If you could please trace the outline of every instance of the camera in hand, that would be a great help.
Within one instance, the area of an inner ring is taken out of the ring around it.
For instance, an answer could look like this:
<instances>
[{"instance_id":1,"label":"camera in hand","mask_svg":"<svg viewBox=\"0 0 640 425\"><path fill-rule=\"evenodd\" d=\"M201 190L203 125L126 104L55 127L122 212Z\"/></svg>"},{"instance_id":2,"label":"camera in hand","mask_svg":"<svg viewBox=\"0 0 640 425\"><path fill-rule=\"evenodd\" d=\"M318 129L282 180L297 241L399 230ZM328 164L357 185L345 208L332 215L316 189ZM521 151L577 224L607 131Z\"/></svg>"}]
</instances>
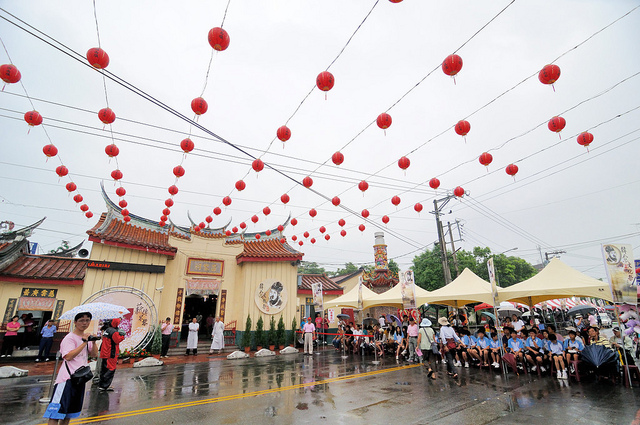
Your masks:
<instances>
[{"instance_id":1,"label":"camera in hand","mask_svg":"<svg viewBox=\"0 0 640 425\"><path fill-rule=\"evenodd\" d=\"M87 339L88 342L97 341L101 339L100 337L96 336L90 335Z\"/></svg>"}]
</instances>

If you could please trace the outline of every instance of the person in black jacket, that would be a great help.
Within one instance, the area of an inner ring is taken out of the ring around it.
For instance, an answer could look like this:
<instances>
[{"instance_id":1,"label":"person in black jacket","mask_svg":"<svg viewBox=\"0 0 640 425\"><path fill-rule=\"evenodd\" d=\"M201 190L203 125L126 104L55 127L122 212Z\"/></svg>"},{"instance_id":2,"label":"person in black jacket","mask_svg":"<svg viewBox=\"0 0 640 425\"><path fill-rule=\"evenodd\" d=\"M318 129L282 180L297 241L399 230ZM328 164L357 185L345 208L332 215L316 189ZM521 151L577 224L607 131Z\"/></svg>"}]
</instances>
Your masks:
<instances>
[{"instance_id":1,"label":"person in black jacket","mask_svg":"<svg viewBox=\"0 0 640 425\"><path fill-rule=\"evenodd\" d=\"M123 341L125 333L123 330L119 330L120 319L116 318L106 322L103 326L102 339L102 343L100 351L100 356L102 363L100 371L100 378L98 386L100 391L104 392L113 390L114 389L110 386L114 377L117 364L117 360L119 355L119 343Z\"/></svg>"}]
</instances>

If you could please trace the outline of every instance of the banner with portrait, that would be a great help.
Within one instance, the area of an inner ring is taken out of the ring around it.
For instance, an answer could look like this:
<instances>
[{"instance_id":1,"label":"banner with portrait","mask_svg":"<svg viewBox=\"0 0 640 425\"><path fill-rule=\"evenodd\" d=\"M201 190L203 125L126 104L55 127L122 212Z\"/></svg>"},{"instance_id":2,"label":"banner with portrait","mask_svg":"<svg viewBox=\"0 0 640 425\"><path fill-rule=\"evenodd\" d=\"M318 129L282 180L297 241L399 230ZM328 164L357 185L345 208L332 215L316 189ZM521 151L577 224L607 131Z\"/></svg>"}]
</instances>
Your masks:
<instances>
[{"instance_id":1,"label":"banner with portrait","mask_svg":"<svg viewBox=\"0 0 640 425\"><path fill-rule=\"evenodd\" d=\"M316 283L312 283L311 285L313 300L314 308L316 312L324 310L323 309L323 295L322 282L318 282Z\"/></svg>"},{"instance_id":2,"label":"banner with portrait","mask_svg":"<svg viewBox=\"0 0 640 425\"><path fill-rule=\"evenodd\" d=\"M271 315L279 313L285 308L287 301L287 291L282 282L272 279L267 279L259 284L256 289L255 298L255 302L260 311L266 314L271 314Z\"/></svg>"},{"instance_id":3,"label":"banner with portrait","mask_svg":"<svg viewBox=\"0 0 640 425\"><path fill-rule=\"evenodd\" d=\"M358 285L358 297L357 302L358 306L358 310L363 310L363 297L362 290L363 282L362 275L359 276Z\"/></svg>"},{"instance_id":4,"label":"banner with portrait","mask_svg":"<svg viewBox=\"0 0 640 425\"><path fill-rule=\"evenodd\" d=\"M401 293L403 308L406 309L415 309L416 307L415 284L414 275L412 270L407 270L405 271L401 271L399 275L399 283L401 286Z\"/></svg>"},{"instance_id":5,"label":"banner with portrait","mask_svg":"<svg viewBox=\"0 0 640 425\"><path fill-rule=\"evenodd\" d=\"M613 297L614 303L620 303L637 304L637 285L635 268L632 245L628 244L617 244L609 243L602 245L602 250L606 271Z\"/></svg>"},{"instance_id":6,"label":"banner with portrait","mask_svg":"<svg viewBox=\"0 0 640 425\"><path fill-rule=\"evenodd\" d=\"M490 257L487 262L489 280L491 285L493 300L493 305L495 306L498 298L498 294L496 278L493 257Z\"/></svg>"}]
</instances>

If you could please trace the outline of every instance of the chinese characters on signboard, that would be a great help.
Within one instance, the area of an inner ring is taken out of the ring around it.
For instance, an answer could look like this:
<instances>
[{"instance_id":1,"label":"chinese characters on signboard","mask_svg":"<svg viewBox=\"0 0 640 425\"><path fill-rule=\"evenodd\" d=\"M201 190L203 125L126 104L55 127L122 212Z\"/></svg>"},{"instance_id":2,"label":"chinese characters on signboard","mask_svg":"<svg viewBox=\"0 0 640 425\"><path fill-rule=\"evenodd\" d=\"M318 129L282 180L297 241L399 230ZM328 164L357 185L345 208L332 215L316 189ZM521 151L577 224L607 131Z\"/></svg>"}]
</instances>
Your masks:
<instances>
[{"instance_id":1,"label":"chinese characters on signboard","mask_svg":"<svg viewBox=\"0 0 640 425\"><path fill-rule=\"evenodd\" d=\"M401 271L400 276L401 293L403 306L406 309L411 309L416 308L415 293L415 285L413 271L411 270Z\"/></svg>"},{"instance_id":2,"label":"chinese characters on signboard","mask_svg":"<svg viewBox=\"0 0 640 425\"><path fill-rule=\"evenodd\" d=\"M33 297L52 298L56 298L57 294L57 289L53 289L27 288L23 288L20 295L22 297Z\"/></svg>"},{"instance_id":3,"label":"chinese characters on signboard","mask_svg":"<svg viewBox=\"0 0 640 425\"><path fill-rule=\"evenodd\" d=\"M17 299L15 298L9 298L7 304L3 320L3 323L8 323L11 319L13 317L15 308L17 303Z\"/></svg>"},{"instance_id":4,"label":"chinese characters on signboard","mask_svg":"<svg viewBox=\"0 0 640 425\"><path fill-rule=\"evenodd\" d=\"M183 302L184 288L178 288L177 291L174 314L174 319L173 321L174 325L180 324L181 322L180 317L181 315L181 311Z\"/></svg>"},{"instance_id":5,"label":"chinese characters on signboard","mask_svg":"<svg viewBox=\"0 0 640 425\"><path fill-rule=\"evenodd\" d=\"M219 313L220 319L223 323L225 318L226 306L227 290L223 290L221 291L220 300L220 306Z\"/></svg>"},{"instance_id":6,"label":"chinese characters on signboard","mask_svg":"<svg viewBox=\"0 0 640 425\"><path fill-rule=\"evenodd\" d=\"M189 258L187 261L187 269L186 274L199 275L219 276L219 277L223 276L224 261L218 260L213 260L199 259Z\"/></svg>"},{"instance_id":7,"label":"chinese characters on signboard","mask_svg":"<svg viewBox=\"0 0 640 425\"><path fill-rule=\"evenodd\" d=\"M52 319L55 320L56 320L62 315L65 302L64 300L58 300L56 303L55 309L54 312Z\"/></svg>"},{"instance_id":8,"label":"chinese characters on signboard","mask_svg":"<svg viewBox=\"0 0 640 425\"><path fill-rule=\"evenodd\" d=\"M620 303L637 304L637 289L636 276L633 257L632 246L627 244L602 244L602 251L608 278L613 297L614 303Z\"/></svg>"},{"instance_id":9,"label":"chinese characters on signboard","mask_svg":"<svg viewBox=\"0 0 640 425\"><path fill-rule=\"evenodd\" d=\"M186 294L187 296L192 295L208 296L209 295L217 295L219 290L221 286L221 281L213 279L187 279L185 283Z\"/></svg>"}]
</instances>

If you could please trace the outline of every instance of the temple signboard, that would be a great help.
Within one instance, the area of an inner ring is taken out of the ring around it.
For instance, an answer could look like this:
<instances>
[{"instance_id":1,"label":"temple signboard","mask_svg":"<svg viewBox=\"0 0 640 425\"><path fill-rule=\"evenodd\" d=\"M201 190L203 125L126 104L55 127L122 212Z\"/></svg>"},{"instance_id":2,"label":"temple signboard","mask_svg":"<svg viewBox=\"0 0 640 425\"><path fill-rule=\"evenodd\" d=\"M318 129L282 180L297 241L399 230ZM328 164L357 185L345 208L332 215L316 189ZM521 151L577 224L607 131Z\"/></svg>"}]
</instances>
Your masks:
<instances>
[{"instance_id":1,"label":"temple signboard","mask_svg":"<svg viewBox=\"0 0 640 425\"><path fill-rule=\"evenodd\" d=\"M224 265L224 261L220 260L211 260L205 259L189 258L187 261L187 267L186 274L195 275L220 276L219 277L223 276Z\"/></svg>"}]
</instances>

